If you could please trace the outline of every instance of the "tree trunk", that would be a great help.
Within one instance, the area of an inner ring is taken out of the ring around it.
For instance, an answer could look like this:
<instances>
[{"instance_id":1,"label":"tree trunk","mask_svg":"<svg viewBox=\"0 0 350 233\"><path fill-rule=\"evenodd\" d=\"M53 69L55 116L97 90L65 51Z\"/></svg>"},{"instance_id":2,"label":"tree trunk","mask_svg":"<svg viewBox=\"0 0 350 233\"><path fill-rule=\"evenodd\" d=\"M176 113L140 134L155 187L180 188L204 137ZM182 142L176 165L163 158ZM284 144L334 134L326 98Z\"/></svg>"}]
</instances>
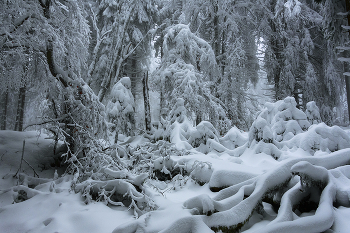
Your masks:
<instances>
[{"instance_id":1,"label":"tree trunk","mask_svg":"<svg viewBox=\"0 0 350 233\"><path fill-rule=\"evenodd\" d=\"M347 103L348 105L348 113L349 125L350 123L350 76L344 75L346 86Z\"/></svg>"},{"instance_id":2,"label":"tree trunk","mask_svg":"<svg viewBox=\"0 0 350 233\"><path fill-rule=\"evenodd\" d=\"M160 121L161 119L161 118L166 119L167 115L165 109L164 110L165 106L165 102L164 93L165 89L163 89L163 86L160 91Z\"/></svg>"},{"instance_id":3,"label":"tree trunk","mask_svg":"<svg viewBox=\"0 0 350 233\"><path fill-rule=\"evenodd\" d=\"M146 131L150 131L151 129L151 118L150 109L149 96L148 79L148 72L145 73L143 80L143 91L145 115L145 123Z\"/></svg>"},{"instance_id":4,"label":"tree trunk","mask_svg":"<svg viewBox=\"0 0 350 233\"><path fill-rule=\"evenodd\" d=\"M6 130L7 120L7 113L8 101L8 97L9 93L8 92L8 88L6 88L5 92L3 94L2 104L1 115L1 130Z\"/></svg>"},{"instance_id":5,"label":"tree trunk","mask_svg":"<svg viewBox=\"0 0 350 233\"><path fill-rule=\"evenodd\" d=\"M196 125L200 124L200 123L202 120L202 116L198 111L196 114Z\"/></svg>"},{"instance_id":6,"label":"tree trunk","mask_svg":"<svg viewBox=\"0 0 350 233\"><path fill-rule=\"evenodd\" d=\"M280 85L279 86L281 69L283 66L283 64L281 64L282 58L282 50L283 50L282 46L280 42L276 37L277 31L275 24L271 18L270 23L273 35L270 41L271 47L274 55L275 55L278 65L273 72L272 76L274 84L275 94L275 98L276 100L280 100L284 98L281 94ZM271 80L271 77L268 77L269 80Z\"/></svg>"},{"instance_id":7,"label":"tree trunk","mask_svg":"<svg viewBox=\"0 0 350 233\"><path fill-rule=\"evenodd\" d=\"M347 97L348 111L349 117L348 115L349 119L349 125L350 123L350 76L344 75L345 79L346 87ZM350 26L350 0L346 0L346 11L348 12L347 16L348 26ZM350 35L350 30L349 32L349 37Z\"/></svg>"},{"instance_id":8,"label":"tree trunk","mask_svg":"<svg viewBox=\"0 0 350 233\"><path fill-rule=\"evenodd\" d=\"M219 24L218 7L218 2L214 0L212 3L213 8L214 12L213 21L214 32L213 45L213 49L215 54L216 60L220 54L220 47L219 30ZM217 59L217 64L219 64L219 62Z\"/></svg>"},{"instance_id":9,"label":"tree trunk","mask_svg":"<svg viewBox=\"0 0 350 233\"><path fill-rule=\"evenodd\" d=\"M15 130L18 131L23 131L23 125L24 113L25 99L26 89L26 85L25 85L19 89L19 93L18 100L17 110L15 126Z\"/></svg>"}]
</instances>

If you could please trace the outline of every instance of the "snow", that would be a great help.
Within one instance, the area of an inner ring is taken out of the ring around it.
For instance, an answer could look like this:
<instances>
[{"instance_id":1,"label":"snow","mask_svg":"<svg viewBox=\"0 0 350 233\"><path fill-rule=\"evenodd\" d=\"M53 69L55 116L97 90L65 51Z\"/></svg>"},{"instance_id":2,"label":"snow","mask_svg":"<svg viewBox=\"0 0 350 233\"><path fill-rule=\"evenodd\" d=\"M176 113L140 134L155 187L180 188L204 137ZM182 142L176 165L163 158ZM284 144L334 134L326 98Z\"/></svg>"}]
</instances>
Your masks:
<instances>
[{"instance_id":1,"label":"snow","mask_svg":"<svg viewBox=\"0 0 350 233\"><path fill-rule=\"evenodd\" d=\"M288 98L273 104L267 104L253 124L249 132L244 132L234 127L221 137L210 122L203 122L195 127L187 118L182 99L178 100L165 131L170 134L170 142L161 141L154 143L141 136L126 137L121 134L117 147L124 153L120 159L123 170L109 165L98 172L104 174L105 179L97 180L91 178L79 183L73 175L64 175L64 168L54 161L59 159L60 154L53 156L54 141L45 133L32 131L24 132L0 131L0 232L8 233L17 232L168 232L214 232L243 225L241 232L320 232L331 231L343 233L348 232L350 213L350 164L350 146L349 129L345 130L337 126L331 127L319 122L317 106L311 101L307 106L306 113L296 110L293 99ZM76 193L72 190L72 185L83 192L114 192L118 195L130 195L137 203L130 204L123 200L118 203L90 200L88 205L80 192ZM306 199L316 202L316 207L304 211L298 204ZM23 162L19 175L14 177L20 165L23 143L25 139L24 158L32 167ZM155 207L140 211L134 206L153 203ZM163 180L155 178L152 169L170 177ZM135 161L132 169L139 172L130 173L127 163L128 159ZM33 167L40 177L33 177ZM281 127L289 133L280 133ZM272 200L280 204L273 206ZM114 150L112 156L118 155ZM157 146L158 150L151 150Z\"/></svg>"}]
</instances>

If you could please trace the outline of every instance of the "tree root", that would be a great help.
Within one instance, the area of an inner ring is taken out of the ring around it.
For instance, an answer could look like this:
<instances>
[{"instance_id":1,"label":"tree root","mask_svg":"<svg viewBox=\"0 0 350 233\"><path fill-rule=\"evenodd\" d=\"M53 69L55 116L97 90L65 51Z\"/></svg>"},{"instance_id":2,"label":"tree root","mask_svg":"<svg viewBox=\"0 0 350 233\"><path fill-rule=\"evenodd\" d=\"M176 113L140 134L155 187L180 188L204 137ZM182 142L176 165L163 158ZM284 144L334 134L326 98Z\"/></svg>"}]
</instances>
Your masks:
<instances>
[{"instance_id":1,"label":"tree root","mask_svg":"<svg viewBox=\"0 0 350 233\"><path fill-rule=\"evenodd\" d=\"M209 216L202 216L204 223L209 227L215 231L221 230L223 232L236 232L247 222L255 210L257 210L262 201L267 199L276 195L281 195L280 207L276 219L269 224L269 228L264 228L263 232L286 232L284 229L290 229L287 232L319 232L327 230L332 226L334 218L333 213L333 201L337 202L336 196L342 199L337 201L341 203L346 202L344 196L346 192L350 193L349 190L340 189L335 185L334 176L329 174L334 174L345 179L350 179L350 166L338 167L349 163L350 159L350 149L345 149L334 153L327 156L302 158L282 161L280 166L260 176L222 190L213 198L205 195L198 196L190 199L184 203L185 208L193 209L192 213L207 215L209 212L214 213ZM296 219L294 211L300 202L318 203L315 215ZM301 184L296 184L291 181L292 173L301 177ZM326 169L333 169L329 173ZM311 229L316 224L317 228ZM316 174L320 174L318 179Z\"/></svg>"}]
</instances>

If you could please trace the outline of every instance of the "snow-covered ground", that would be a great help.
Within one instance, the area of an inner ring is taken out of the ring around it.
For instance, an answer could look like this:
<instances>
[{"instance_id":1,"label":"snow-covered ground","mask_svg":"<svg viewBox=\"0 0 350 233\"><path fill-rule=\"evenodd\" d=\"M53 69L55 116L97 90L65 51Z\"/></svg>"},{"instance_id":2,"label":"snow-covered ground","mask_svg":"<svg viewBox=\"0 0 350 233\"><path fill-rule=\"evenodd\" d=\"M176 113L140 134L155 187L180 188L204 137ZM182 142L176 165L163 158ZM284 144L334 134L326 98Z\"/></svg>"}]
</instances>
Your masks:
<instances>
[{"instance_id":1,"label":"snow-covered ground","mask_svg":"<svg viewBox=\"0 0 350 233\"><path fill-rule=\"evenodd\" d=\"M108 179L102 180L91 178L79 184L73 175L64 175L64 166L58 167L60 151L53 155L54 141L44 133L32 131L24 132L0 131L0 232L8 233L17 232L107 232L121 233L146 232L246 232L333 232L344 233L349 232L350 224L350 129L335 126L331 127L319 122L316 106L310 104L306 114L296 108L294 99L286 98L285 100L266 105L248 132L244 132L234 127L224 137L220 137L213 126L208 122L203 122L194 128L183 113L175 111L173 122L168 130L170 143L165 141L153 143L141 136L129 138L118 137L125 142L119 142L120 163L129 164L129 170L115 170L111 167L102 169ZM109 200L104 202L88 201L73 190L93 190L94 185L99 187L101 191L125 195L114 197L123 199L127 193L132 198L127 206ZM141 209L141 204L135 202L146 203L149 208ZM107 189L107 185L115 184L115 190ZM84 189L88 183L89 189Z\"/></svg>"},{"instance_id":2,"label":"snow-covered ground","mask_svg":"<svg viewBox=\"0 0 350 233\"><path fill-rule=\"evenodd\" d=\"M48 135L35 132L24 132L0 131L0 153L1 157L0 164L0 232L8 233L15 232L99 232L129 232L136 232L136 228L140 228L140 232L159 232L167 228L169 232L185 232L183 228L192 227L189 232L210 232L209 228L205 226L199 215L191 215L191 209L183 207L185 202L187 206L192 204L196 206L195 199L189 203L185 201L200 195L206 195L211 199L219 194L210 191L209 185L216 185L211 183L226 183L227 186L236 184L267 173L282 164L269 155L262 153L256 154L253 149L248 149L239 157L233 157L225 153L212 152L205 154L192 149L187 156L171 158L175 161L183 160L189 162L198 161L209 162L212 166L213 173L211 181L201 186L192 179L188 179L186 183L173 189L174 183L169 182L153 181L153 185L160 187L158 191L149 184L145 184L152 195L158 208L136 219L132 211L125 207L111 207L99 202L94 202L86 205L80 195L73 192L70 187L72 176L54 177L55 167L40 168L43 164L44 159L52 159L52 140L44 138ZM269 224L277 215L270 205L263 203L268 216L264 217L257 213L252 216L248 224L243 228L243 232L258 232ZM334 209L334 223L332 229L336 232L349 232L350 226L350 209L340 206ZM17 178L13 177L20 165L24 138L26 140L24 157L40 176L42 184L31 189L24 184L16 185L24 182L20 178L33 179L33 169L23 162L22 167L24 176ZM305 151L298 149L281 152L286 156L295 158L310 157ZM21 196L19 190L25 190L28 200L20 201ZM174 226L170 229L173 223L180 224L177 231ZM324 156L325 152L316 156ZM214 178L220 177L219 181ZM51 162L47 161L47 165Z\"/></svg>"}]
</instances>

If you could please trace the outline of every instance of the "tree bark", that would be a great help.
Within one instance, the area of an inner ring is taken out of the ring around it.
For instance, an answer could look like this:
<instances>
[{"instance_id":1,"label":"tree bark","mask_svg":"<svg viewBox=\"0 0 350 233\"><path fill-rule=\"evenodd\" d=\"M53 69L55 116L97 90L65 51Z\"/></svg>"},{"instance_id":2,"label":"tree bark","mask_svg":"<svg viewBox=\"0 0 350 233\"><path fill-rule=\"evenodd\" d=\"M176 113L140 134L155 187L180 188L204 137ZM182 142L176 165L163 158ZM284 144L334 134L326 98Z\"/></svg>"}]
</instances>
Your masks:
<instances>
[{"instance_id":1,"label":"tree bark","mask_svg":"<svg viewBox=\"0 0 350 233\"><path fill-rule=\"evenodd\" d=\"M200 123L202 120L202 116L198 111L196 114L196 125L200 124Z\"/></svg>"},{"instance_id":2,"label":"tree bark","mask_svg":"<svg viewBox=\"0 0 350 233\"><path fill-rule=\"evenodd\" d=\"M151 131L151 120L150 109L149 96L148 79L148 72L145 73L143 80L143 92L144 100L145 118L145 123L146 131Z\"/></svg>"},{"instance_id":3,"label":"tree bark","mask_svg":"<svg viewBox=\"0 0 350 233\"><path fill-rule=\"evenodd\" d=\"M347 98L348 109L349 125L350 123L350 76L344 75L345 79L346 86ZM350 26L350 0L346 0L346 10L348 14L347 15L348 26ZM350 35L350 30L349 32L349 37Z\"/></svg>"},{"instance_id":4,"label":"tree bark","mask_svg":"<svg viewBox=\"0 0 350 233\"><path fill-rule=\"evenodd\" d=\"M218 2L214 0L213 2L212 0L212 4L214 12L213 21L214 32L213 45L213 49L215 54L216 60L220 54L220 47L219 30L219 24L218 7ZM217 64L219 64L219 62L217 59Z\"/></svg>"},{"instance_id":5,"label":"tree bark","mask_svg":"<svg viewBox=\"0 0 350 233\"><path fill-rule=\"evenodd\" d=\"M275 97L276 100L280 100L283 99L283 96L281 96L281 92L279 82L280 81L281 67L283 67L283 64L281 64L282 58L282 50L283 50L282 46L280 42L276 37L277 37L277 31L276 26L272 19L270 19L270 24L272 31L273 34L270 40L271 47L274 55L275 55L278 65L275 70L274 70L272 75L273 77L268 77L269 81L272 78L274 83Z\"/></svg>"},{"instance_id":6,"label":"tree bark","mask_svg":"<svg viewBox=\"0 0 350 233\"><path fill-rule=\"evenodd\" d=\"M23 127L24 113L25 100L26 88L26 84L19 89L18 103L17 108L16 120L15 125L15 130L18 131L23 131Z\"/></svg>"},{"instance_id":7,"label":"tree bark","mask_svg":"<svg viewBox=\"0 0 350 233\"><path fill-rule=\"evenodd\" d=\"M348 103L348 113L349 125L350 123L350 76L344 75L346 87L347 105Z\"/></svg>"},{"instance_id":8,"label":"tree bark","mask_svg":"<svg viewBox=\"0 0 350 233\"><path fill-rule=\"evenodd\" d=\"M8 97L9 93L8 92L8 88L6 88L5 92L3 94L1 114L1 130L6 130L7 120L7 113L8 101Z\"/></svg>"}]
</instances>

